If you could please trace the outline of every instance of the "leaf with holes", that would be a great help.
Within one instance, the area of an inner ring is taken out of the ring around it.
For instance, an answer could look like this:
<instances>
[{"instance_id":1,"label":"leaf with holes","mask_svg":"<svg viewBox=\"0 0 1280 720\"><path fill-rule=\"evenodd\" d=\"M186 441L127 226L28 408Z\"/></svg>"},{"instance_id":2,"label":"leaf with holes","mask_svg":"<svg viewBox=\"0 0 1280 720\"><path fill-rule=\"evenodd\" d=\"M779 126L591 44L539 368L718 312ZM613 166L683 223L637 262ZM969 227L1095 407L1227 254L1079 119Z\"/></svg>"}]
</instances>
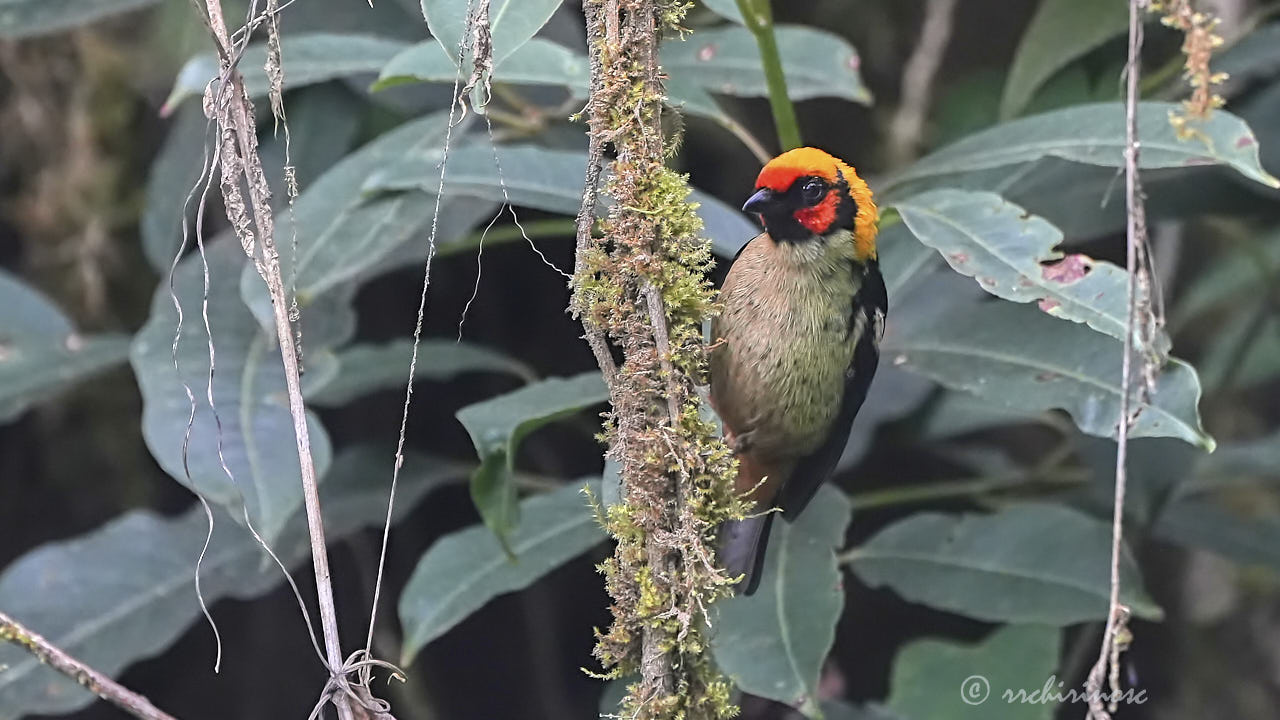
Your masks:
<instances>
[{"instance_id":1,"label":"leaf with holes","mask_svg":"<svg viewBox=\"0 0 1280 720\"><path fill-rule=\"evenodd\" d=\"M683 41L664 43L661 50L661 62L664 69L675 78L698 85L713 93L757 97L767 96L768 89L756 40L749 30L740 26L726 26L701 30ZM872 98L860 75L860 58L856 50L837 34L809 27L781 25L774 28L790 98L797 100L825 97L837 97L869 105Z\"/></svg>"},{"instance_id":2,"label":"leaf with holes","mask_svg":"<svg viewBox=\"0 0 1280 720\"><path fill-rule=\"evenodd\" d=\"M1059 505L1025 504L1007 508L997 513L950 515L934 513L916 513L881 530L849 554L849 566L859 579L874 587L888 587L907 600L989 622L1024 622L1062 626L1106 617L1109 594L1110 524ZM1122 600L1139 618L1158 619L1163 613L1144 591L1135 560L1127 552L1122 558Z\"/></svg>"},{"instance_id":3,"label":"leaf with holes","mask_svg":"<svg viewBox=\"0 0 1280 720\"><path fill-rule=\"evenodd\" d=\"M1053 158L1109 168L1123 168L1125 139L1123 104L1117 103L1094 103L1070 107L1012 121L978 132L928 155L887 180L877 190L877 199L890 205L931 188L950 187L1001 192L1024 181L1037 170L1037 162ZM1181 108L1175 103L1142 102L1138 111L1139 134L1143 139L1139 165L1144 169L1177 168L1219 165L1233 169L1245 177L1269 187L1280 187L1280 182L1260 165L1258 140L1245 122L1227 111L1216 111L1209 119L1189 125L1196 135L1186 140L1179 139L1169 122L1169 114ZM1058 184L1059 192L1069 186Z\"/></svg>"},{"instance_id":4,"label":"leaf with holes","mask_svg":"<svg viewBox=\"0 0 1280 720\"><path fill-rule=\"evenodd\" d=\"M721 602L712 647L718 665L743 691L794 706L810 717L819 717L817 690L822 665L834 642L835 626L845 601L834 550L842 544L852 511L848 499L831 485L823 485L809 507L792 523L780 518L774 519L761 584L753 596L736 596Z\"/></svg>"},{"instance_id":5,"label":"leaf with holes","mask_svg":"<svg viewBox=\"0 0 1280 720\"><path fill-rule=\"evenodd\" d=\"M608 400L608 392L598 372L588 372L569 378L548 378L509 393L467 406L457 412L457 417L469 433L482 464L471 476L472 498L484 521L500 542L514 554L516 548L508 545L509 536L520 522L520 510L511 473L518 448L525 436L543 426Z\"/></svg>"},{"instance_id":6,"label":"leaf with holes","mask_svg":"<svg viewBox=\"0 0 1280 720\"><path fill-rule=\"evenodd\" d=\"M1118 339L1124 339L1127 311L1127 276L1125 271L1111 264L1079 254L1064 255L1058 248L1063 239L1062 233L1051 224L992 193L941 189L917 195L895 205L907 226L919 241L939 252L954 270L976 279L984 290L1004 299L1022 303L1037 301L1040 309L1054 316L1085 323L1094 329Z\"/></svg>"},{"instance_id":7,"label":"leaf with holes","mask_svg":"<svg viewBox=\"0 0 1280 720\"><path fill-rule=\"evenodd\" d=\"M112 677L131 664L155 656L174 643L201 615L193 590L194 567L206 535L206 517L198 506L175 518L166 518L149 511L131 511L80 537L43 545L18 559L0 574L0 607L64 650ZM370 481L370 472L390 474L392 453L361 446L340 454L320 490L329 540L336 542L362 527L382 524L386 511L387 483ZM283 576L244 529L237 527L223 510L215 508L216 531L201 567L201 588L209 604L228 597L244 599L261 596L281 584ZM92 702L96 697L14 645L0 645L0 720L69 713ZM456 464L410 455L401 474L394 522L400 521L427 492L463 474ZM300 507L291 514L272 547L287 567L295 568L310 559L310 548L305 515ZM299 617L294 616L285 631L306 633Z\"/></svg>"},{"instance_id":8,"label":"leaf with holes","mask_svg":"<svg viewBox=\"0 0 1280 720\"><path fill-rule=\"evenodd\" d=\"M1034 308L1001 301L981 302L925 303L927 312L900 312L888 322L882 345L882 362L921 373L952 389L967 391L994 405L1018 411L1066 410L1083 432L1104 437L1114 436L1119 418L1121 343L1081 325L1058 322ZM1196 372L1181 360L1172 360L1163 368L1150 401L1132 408L1137 414L1130 437L1174 437L1211 449L1214 443L1202 428L1197 408L1201 392Z\"/></svg>"},{"instance_id":9,"label":"leaf with holes","mask_svg":"<svg viewBox=\"0 0 1280 720\"><path fill-rule=\"evenodd\" d=\"M487 528L475 526L442 537L422 556L401 594L399 605L400 620L405 634L402 663L407 666L421 649L497 596L526 588L551 571L606 539L583 492L583 482L569 484L553 492L526 499L520 503L521 525L509 538L511 558ZM598 495L598 483L593 481L594 491Z\"/></svg>"},{"instance_id":10,"label":"leaf with holes","mask_svg":"<svg viewBox=\"0 0 1280 720\"><path fill-rule=\"evenodd\" d=\"M0 305L5 309L0 315L0 422L12 421L33 404L41 401L78 382L123 362L128 354L128 338L116 334L80 335L58 308L47 299L5 271L0 270Z\"/></svg>"}]
</instances>

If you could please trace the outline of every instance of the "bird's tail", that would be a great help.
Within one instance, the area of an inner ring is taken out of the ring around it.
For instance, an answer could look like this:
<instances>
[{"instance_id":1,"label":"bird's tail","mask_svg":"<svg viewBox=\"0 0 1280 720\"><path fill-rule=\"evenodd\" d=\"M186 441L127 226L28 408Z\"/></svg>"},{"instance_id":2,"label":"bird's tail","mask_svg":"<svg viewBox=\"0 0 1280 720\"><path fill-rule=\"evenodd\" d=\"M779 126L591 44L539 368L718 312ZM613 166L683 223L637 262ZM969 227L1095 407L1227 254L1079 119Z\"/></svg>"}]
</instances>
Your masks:
<instances>
[{"instance_id":1,"label":"bird's tail","mask_svg":"<svg viewBox=\"0 0 1280 720\"><path fill-rule=\"evenodd\" d=\"M768 512L762 514L724 523L719 533L720 562L724 566L729 577L746 576L735 588L739 594L752 595L758 587L762 577L766 548L775 512Z\"/></svg>"}]
</instances>

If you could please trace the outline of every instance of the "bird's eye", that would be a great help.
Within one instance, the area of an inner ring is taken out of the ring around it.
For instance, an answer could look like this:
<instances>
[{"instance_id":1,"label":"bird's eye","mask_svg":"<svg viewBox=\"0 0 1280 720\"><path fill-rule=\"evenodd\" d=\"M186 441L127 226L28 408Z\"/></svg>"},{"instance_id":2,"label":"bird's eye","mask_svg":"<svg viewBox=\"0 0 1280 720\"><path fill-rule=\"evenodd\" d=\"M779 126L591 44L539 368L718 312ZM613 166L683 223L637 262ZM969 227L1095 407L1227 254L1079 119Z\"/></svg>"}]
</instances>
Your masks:
<instances>
[{"instance_id":1,"label":"bird's eye","mask_svg":"<svg viewBox=\"0 0 1280 720\"><path fill-rule=\"evenodd\" d=\"M815 178L808 181L802 188L802 198L807 205L812 205L817 203L824 197L826 190L825 184L820 180Z\"/></svg>"}]
</instances>

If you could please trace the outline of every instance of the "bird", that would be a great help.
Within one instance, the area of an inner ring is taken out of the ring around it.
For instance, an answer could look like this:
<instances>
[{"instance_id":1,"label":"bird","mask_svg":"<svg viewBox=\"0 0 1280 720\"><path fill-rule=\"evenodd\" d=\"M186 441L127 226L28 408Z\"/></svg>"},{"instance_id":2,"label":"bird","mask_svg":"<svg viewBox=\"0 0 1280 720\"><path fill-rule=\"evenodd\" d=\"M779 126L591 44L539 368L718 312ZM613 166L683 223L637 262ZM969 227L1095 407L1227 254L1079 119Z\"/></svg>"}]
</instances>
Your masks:
<instances>
[{"instance_id":1,"label":"bird","mask_svg":"<svg viewBox=\"0 0 1280 720\"><path fill-rule=\"evenodd\" d=\"M758 217L765 230L744 245L735 257L720 290L721 313L713 320L708 399L723 423L723 437L739 461L735 490L755 502L755 512L744 519L727 521L718 532L719 559L730 578L743 577L734 588L738 594L752 595L759 587L769 533L775 514L793 522L835 469L877 368L888 305L886 286L879 267L876 248L878 213L870 188L847 163L818 148L804 147L787 151L765 164L742 210Z\"/></svg>"}]
</instances>

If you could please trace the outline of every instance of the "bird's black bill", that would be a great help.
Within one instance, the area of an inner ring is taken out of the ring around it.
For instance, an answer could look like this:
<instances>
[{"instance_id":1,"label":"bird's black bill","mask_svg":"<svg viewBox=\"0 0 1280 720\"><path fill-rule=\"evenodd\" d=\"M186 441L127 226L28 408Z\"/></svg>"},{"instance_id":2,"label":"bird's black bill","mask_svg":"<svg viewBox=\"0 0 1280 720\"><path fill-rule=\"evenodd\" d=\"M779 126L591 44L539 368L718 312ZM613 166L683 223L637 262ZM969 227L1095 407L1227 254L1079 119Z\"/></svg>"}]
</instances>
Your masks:
<instances>
[{"instance_id":1,"label":"bird's black bill","mask_svg":"<svg viewBox=\"0 0 1280 720\"><path fill-rule=\"evenodd\" d=\"M777 197L776 193L770 188L762 188L750 197L741 209L745 212L763 215L767 213L776 203Z\"/></svg>"}]
</instances>

